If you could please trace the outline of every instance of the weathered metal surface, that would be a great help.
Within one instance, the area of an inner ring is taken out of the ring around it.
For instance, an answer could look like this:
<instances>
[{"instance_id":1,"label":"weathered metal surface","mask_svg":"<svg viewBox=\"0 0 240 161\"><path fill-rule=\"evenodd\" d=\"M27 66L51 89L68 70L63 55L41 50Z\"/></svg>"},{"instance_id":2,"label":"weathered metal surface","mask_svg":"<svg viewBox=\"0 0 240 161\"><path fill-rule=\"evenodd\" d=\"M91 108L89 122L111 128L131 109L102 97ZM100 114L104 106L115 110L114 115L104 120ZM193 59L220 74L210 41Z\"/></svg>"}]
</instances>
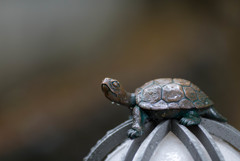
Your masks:
<instances>
[{"instance_id":1,"label":"weathered metal surface","mask_svg":"<svg viewBox=\"0 0 240 161\"><path fill-rule=\"evenodd\" d=\"M201 121L200 116L205 116L207 112L209 117L207 117L220 121L225 121L225 119L219 114L214 110L214 114L210 114L213 110L207 110L214 107L210 106L214 103L209 99L207 95L196 86L189 81L183 79L177 78L168 78L156 79L148 82L144 84L144 85L137 89L135 93L130 93L124 90L120 83L115 79L105 78L101 85L103 91L106 97L114 103L120 104L124 105L128 107L132 110L137 108L140 111L137 113L133 111L132 113L134 122L132 129L129 134L129 137L132 139L141 136L143 128L142 127L141 122L144 122L141 115L144 111L148 113L148 117L153 120L170 119L178 119L182 125L188 126L193 125L198 125ZM136 131L136 124L139 130ZM205 115L203 111L201 110L205 110Z\"/></svg>"},{"instance_id":2,"label":"weathered metal surface","mask_svg":"<svg viewBox=\"0 0 240 161\"><path fill-rule=\"evenodd\" d=\"M177 84L172 83L170 84L165 85L162 89L163 91L163 100L165 100L167 102L176 102L180 100L184 97L184 93L182 88L183 87Z\"/></svg>"},{"instance_id":3,"label":"weathered metal surface","mask_svg":"<svg viewBox=\"0 0 240 161\"><path fill-rule=\"evenodd\" d=\"M179 107L185 109L191 108L195 107L195 104L197 108L202 108L207 107L214 104L213 103L209 98L208 98L206 94L199 89L196 85L190 86L192 82L182 79L174 79L165 78L161 79L156 79L152 81L146 83L141 87L142 91L136 90L135 95L136 93L136 101L142 108L146 109L159 110L166 109L166 102L167 103L173 103L171 102L177 103L182 101L181 105L179 106L174 106L174 108ZM167 108L172 110L172 106L168 106ZM194 104L195 100L197 103ZM185 98L187 98L187 102Z\"/></svg>"},{"instance_id":4,"label":"weathered metal surface","mask_svg":"<svg viewBox=\"0 0 240 161\"><path fill-rule=\"evenodd\" d=\"M184 144L190 152L195 161L209 161L211 160L208 155L207 156L205 151L206 151L194 134L191 133L185 126L178 124L179 123L175 120L172 120L171 129L171 130Z\"/></svg>"},{"instance_id":5,"label":"weathered metal surface","mask_svg":"<svg viewBox=\"0 0 240 161\"><path fill-rule=\"evenodd\" d=\"M121 104L129 107L133 106L134 103L135 105L135 94L132 94L124 90L123 88L117 80L110 78L106 78L102 81L101 86L102 90L104 94L108 99L114 103Z\"/></svg>"},{"instance_id":6,"label":"weathered metal surface","mask_svg":"<svg viewBox=\"0 0 240 161\"><path fill-rule=\"evenodd\" d=\"M145 125L146 130L144 135L139 138L134 140L126 155L125 161L131 160L138 161L145 161L149 160L152 156L156 148L169 131L172 131L183 143L189 151L195 161L206 161L210 160L219 161L223 161L225 160L221 152L215 142L210 133L226 141L234 146L240 151L240 132L232 127L226 123L221 123L211 120L207 119L203 119L200 125L188 127L188 128L179 124L176 120L168 120L160 122L155 128L150 122ZM115 147L123 142L126 138L126 133L127 129L131 126L132 121L128 120L114 129L108 132L92 149L88 156L83 160L88 161L97 160L103 160L107 154L111 152Z\"/></svg>"},{"instance_id":7,"label":"weathered metal surface","mask_svg":"<svg viewBox=\"0 0 240 161\"><path fill-rule=\"evenodd\" d=\"M197 99L197 94L196 93L192 87L183 87L185 95L185 96L193 102L197 100L198 98Z\"/></svg>"},{"instance_id":8,"label":"weathered metal surface","mask_svg":"<svg viewBox=\"0 0 240 161\"><path fill-rule=\"evenodd\" d=\"M191 87L196 91L200 91L200 88L194 84L192 83L191 82Z\"/></svg>"},{"instance_id":9,"label":"weathered metal surface","mask_svg":"<svg viewBox=\"0 0 240 161\"><path fill-rule=\"evenodd\" d=\"M178 78L174 78L173 81L175 83L179 84L183 86L190 86L191 82L190 81Z\"/></svg>"},{"instance_id":10,"label":"weathered metal surface","mask_svg":"<svg viewBox=\"0 0 240 161\"><path fill-rule=\"evenodd\" d=\"M101 139L97 142L97 144L93 147L88 155L84 159L84 161L100 161L108 155L114 148L120 144L126 139L127 139L127 134L126 136L127 130L131 127L132 121L133 120L129 120L121 124L112 130L108 131L106 135Z\"/></svg>"},{"instance_id":11,"label":"weathered metal surface","mask_svg":"<svg viewBox=\"0 0 240 161\"><path fill-rule=\"evenodd\" d=\"M164 86L165 85L173 82L173 79L171 78L164 78L160 79L156 79L154 80L155 84L162 86Z\"/></svg>"},{"instance_id":12,"label":"weathered metal surface","mask_svg":"<svg viewBox=\"0 0 240 161\"><path fill-rule=\"evenodd\" d=\"M170 102L172 103L168 103L168 109L179 109L179 104L174 102Z\"/></svg>"},{"instance_id":13,"label":"weathered metal surface","mask_svg":"<svg viewBox=\"0 0 240 161\"><path fill-rule=\"evenodd\" d=\"M190 100L186 99L182 99L179 103L180 108L185 109L190 109L194 107L194 106Z\"/></svg>"},{"instance_id":14,"label":"weathered metal surface","mask_svg":"<svg viewBox=\"0 0 240 161\"><path fill-rule=\"evenodd\" d=\"M151 86L147 88L145 88L142 92L142 96L141 101L145 102L154 103L158 102L161 98L162 97L161 94L161 87L159 86Z\"/></svg>"},{"instance_id":15,"label":"weathered metal surface","mask_svg":"<svg viewBox=\"0 0 240 161\"><path fill-rule=\"evenodd\" d=\"M125 161L131 161L135 155L135 154L138 150L140 146L144 140L154 128L154 125L150 122L149 122L145 125L145 129L146 129L144 134L140 137L134 140L131 145L127 154L126 155Z\"/></svg>"},{"instance_id":16,"label":"weathered metal surface","mask_svg":"<svg viewBox=\"0 0 240 161\"><path fill-rule=\"evenodd\" d=\"M202 125L197 125L199 126L195 126L189 127L190 131L199 139L206 149L210 156L213 161L224 161L224 158L215 142L212 137Z\"/></svg>"},{"instance_id":17,"label":"weathered metal surface","mask_svg":"<svg viewBox=\"0 0 240 161\"><path fill-rule=\"evenodd\" d=\"M145 144L148 144L144 146L143 145L139 151L140 153L135 155L140 155L135 157L139 159L139 161L145 161L150 160L154 152L154 150L162 140L167 134L170 130L170 121L168 120L161 123L153 130L149 136L149 142Z\"/></svg>"},{"instance_id":18,"label":"weathered metal surface","mask_svg":"<svg viewBox=\"0 0 240 161\"><path fill-rule=\"evenodd\" d=\"M180 108L185 109L194 108L192 107L200 108L207 107L214 104L213 103L204 92L200 90L197 86L186 80L177 78L173 79L169 78L155 79L154 81L150 81L146 83L141 87L136 89L135 93L130 94L130 93L125 91L117 80L109 78L105 78L102 84L102 89L106 97L112 101L124 105L129 106L133 104L131 96L135 95L134 96L135 101L141 108L153 110L172 109ZM174 107L170 102L171 103L175 103Z\"/></svg>"},{"instance_id":19,"label":"weathered metal surface","mask_svg":"<svg viewBox=\"0 0 240 161\"><path fill-rule=\"evenodd\" d=\"M239 150L240 150L240 133L239 131L228 124L226 123L222 123L215 121L203 118L202 121L201 125L205 128L206 128L208 132L222 139L231 144L236 148Z\"/></svg>"}]
</instances>

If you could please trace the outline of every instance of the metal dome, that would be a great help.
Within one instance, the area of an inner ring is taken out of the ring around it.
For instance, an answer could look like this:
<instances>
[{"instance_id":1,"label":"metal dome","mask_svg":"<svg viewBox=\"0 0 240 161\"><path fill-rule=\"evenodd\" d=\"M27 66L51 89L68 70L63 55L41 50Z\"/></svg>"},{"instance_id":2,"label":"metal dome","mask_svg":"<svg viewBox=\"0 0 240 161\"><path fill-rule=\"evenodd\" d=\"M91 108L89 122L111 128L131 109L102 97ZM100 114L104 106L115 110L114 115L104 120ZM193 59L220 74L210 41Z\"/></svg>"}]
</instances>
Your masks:
<instances>
[{"instance_id":1,"label":"metal dome","mask_svg":"<svg viewBox=\"0 0 240 161\"><path fill-rule=\"evenodd\" d=\"M118 160L125 161L145 161L154 160L154 157L158 155L159 151L159 147L168 145L163 140L169 136L167 135L175 135L185 146L188 154L184 154L185 157L193 158L189 160L202 161L207 161L211 160L218 161L223 161L227 160L226 155L221 147L218 140L223 140L233 146L233 151L236 151L237 156L236 158L240 160L240 132L231 126L226 123L223 123L203 118L201 124L197 126L187 127L181 125L175 120L167 120L160 123L157 126L150 122L145 125L145 133L140 137L136 139L132 140L127 138L127 130L131 128L132 120L129 120L121 124L112 130L111 130L100 140L97 143L91 150L87 157L84 158L85 161L91 161L112 160L108 158L115 156ZM177 147L184 151L184 146L181 147ZM168 151L173 147L168 147Z\"/></svg>"}]
</instances>

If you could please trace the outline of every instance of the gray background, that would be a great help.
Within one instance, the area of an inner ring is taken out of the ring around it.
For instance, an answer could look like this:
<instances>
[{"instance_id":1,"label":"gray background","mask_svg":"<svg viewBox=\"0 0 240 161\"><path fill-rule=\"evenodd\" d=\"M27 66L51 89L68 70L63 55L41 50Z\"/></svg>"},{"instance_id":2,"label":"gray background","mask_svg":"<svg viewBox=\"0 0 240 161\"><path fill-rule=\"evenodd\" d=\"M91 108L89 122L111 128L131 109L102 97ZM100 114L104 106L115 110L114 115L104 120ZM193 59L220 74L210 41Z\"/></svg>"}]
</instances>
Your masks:
<instances>
[{"instance_id":1,"label":"gray background","mask_svg":"<svg viewBox=\"0 0 240 161\"><path fill-rule=\"evenodd\" d=\"M107 130L111 129L128 118L129 112L126 108L121 106L117 108L108 101L102 93L99 85L104 77L110 77L117 78L130 93L147 81L157 78L170 77L180 77L190 80L196 84L214 100L218 111L228 118L230 124L240 130L239 106L240 92L240 65L239 61L240 41L240 1L229 0L211 1L153 1L105 0L100 2L96 0L70 0L66 1L60 0L41 1L17 0L15 1L0 1L0 119L0 160L32 161L47 160L81 160L89 151L92 146L104 135Z\"/></svg>"}]
</instances>

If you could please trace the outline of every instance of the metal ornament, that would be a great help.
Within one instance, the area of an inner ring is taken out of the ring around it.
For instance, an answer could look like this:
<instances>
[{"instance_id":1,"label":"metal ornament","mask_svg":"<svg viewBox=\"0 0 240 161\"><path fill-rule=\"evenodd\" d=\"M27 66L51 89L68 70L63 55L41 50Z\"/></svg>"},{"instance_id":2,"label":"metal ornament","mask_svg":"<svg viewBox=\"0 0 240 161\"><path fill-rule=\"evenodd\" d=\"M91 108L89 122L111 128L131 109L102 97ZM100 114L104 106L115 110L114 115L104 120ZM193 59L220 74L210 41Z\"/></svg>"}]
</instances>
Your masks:
<instances>
[{"instance_id":1,"label":"metal ornament","mask_svg":"<svg viewBox=\"0 0 240 161\"><path fill-rule=\"evenodd\" d=\"M212 160L217 161L225 161L223 155L216 144L212 136L212 135L216 136L225 141L229 143L233 146L240 151L240 132L232 127L226 123L219 122L208 119L202 118L201 124L194 126L189 126L187 127L180 124L175 119L163 121L157 125L153 124L153 122L149 122L144 125L145 131L142 137L133 140L127 153L124 160L125 161L133 160L144 161L150 160L154 152L154 150L167 134L171 131L179 138L189 151L195 161L208 161ZM102 139L98 141L96 145L92 148L89 154L84 159L84 161L100 161L102 160L119 145L128 139L126 133L128 128L130 128L134 120L128 120L107 133ZM145 141L146 136L148 141ZM203 152L207 150L207 153Z\"/></svg>"},{"instance_id":2,"label":"metal ornament","mask_svg":"<svg viewBox=\"0 0 240 161\"><path fill-rule=\"evenodd\" d=\"M217 112L213 105L213 101L208 98L208 96L195 85L192 83L190 81L178 78L165 78L157 79L150 81L146 83L142 86L136 89L135 93L130 93L125 90L116 79L106 78L102 81L101 86L102 90L107 98L114 103L123 105L127 107L132 110L133 123L131 127L128 131L128 137L132 139L142 136L143 132L143 127L145 123L149 121L151 122L158 123L164 120L171 119L177 119L180 124L187 126L198 125L201 121L201 117L207 118L222 122L226 122L226 118Z\"/></svg>"}]
</instances>

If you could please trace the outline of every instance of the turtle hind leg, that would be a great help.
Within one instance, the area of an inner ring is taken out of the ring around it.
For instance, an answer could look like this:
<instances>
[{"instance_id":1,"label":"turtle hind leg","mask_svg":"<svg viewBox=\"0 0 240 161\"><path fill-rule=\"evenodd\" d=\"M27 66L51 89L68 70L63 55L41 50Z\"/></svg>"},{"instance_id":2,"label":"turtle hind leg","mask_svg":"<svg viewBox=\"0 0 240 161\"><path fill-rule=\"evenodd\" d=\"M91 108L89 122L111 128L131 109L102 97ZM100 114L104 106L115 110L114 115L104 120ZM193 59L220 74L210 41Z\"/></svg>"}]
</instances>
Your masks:
<instances>
[{"instance_id":1,"label":"turtle hind leg","mask_svg":"<svg viewBox=\"0 0 240 161\"><path fill-rule=\"evenodd\" d=\"M196 111L190 111L186 113L185 113L181 119L180 119L179 123L186 126L198 125L201 121L201 119Z\"/></svg>"},{"instance_id":2,"label":"turtle hind leg","mask_svg":"<svg viewBox=\"0 0 240 161\"><path fill-rule=\"evenodd\" d=\"M227 122L227 119L224 117L219 113L218 113L214 107L211 107L209 108L203 112L202 116L207 118L222 122Z\"/></svg>"}]
</instances>

